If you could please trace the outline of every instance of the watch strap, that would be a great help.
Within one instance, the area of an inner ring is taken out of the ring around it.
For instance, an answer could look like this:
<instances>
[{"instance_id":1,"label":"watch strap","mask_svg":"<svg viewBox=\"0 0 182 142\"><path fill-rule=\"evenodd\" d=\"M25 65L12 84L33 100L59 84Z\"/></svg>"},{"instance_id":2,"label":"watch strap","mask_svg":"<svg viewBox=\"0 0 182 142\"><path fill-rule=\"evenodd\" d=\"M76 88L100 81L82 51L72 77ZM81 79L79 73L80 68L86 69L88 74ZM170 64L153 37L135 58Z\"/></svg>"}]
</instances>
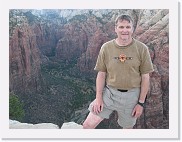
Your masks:
<instances>
[{"instance_id":1,"label":"watch strap","mask_svg":"<svg viewBox=\"0 0 182 142\"><path fill-rule=\"evenodd\" d=\"M143 107L145 107L145 103L142 103L138 101L138 103L136 103Z\"/></svg>"}]
</instances>

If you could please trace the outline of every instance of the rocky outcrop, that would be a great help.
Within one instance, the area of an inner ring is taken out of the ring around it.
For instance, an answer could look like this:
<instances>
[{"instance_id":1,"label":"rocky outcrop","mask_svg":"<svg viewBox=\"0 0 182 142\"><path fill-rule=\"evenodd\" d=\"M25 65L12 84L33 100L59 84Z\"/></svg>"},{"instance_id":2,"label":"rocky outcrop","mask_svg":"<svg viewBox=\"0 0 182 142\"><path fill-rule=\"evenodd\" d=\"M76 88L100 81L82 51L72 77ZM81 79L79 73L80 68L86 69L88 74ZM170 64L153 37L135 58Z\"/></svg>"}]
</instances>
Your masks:
<instances>
[{"instance_id":1,"label":"rocky outcrop","mask_svg":"<svg viewBox=\"0 0 182 142\"><path fill-rule=\"evenodd\" d=\"M168 124L169 118L169 86L169 27L169 10L160 10L154 15L144 23L140 22L138 27L145 27L145 32L144 32L139 35L137 35L137 28L136 31L136 38L146 44L149 48L154 66L155 71L150 75L151 77L151 81L150 79L151 84L150 91L148 94L147 99L147 103L144 115L140 120L141 122L143 119L143 123L146 124L144 128L169 128Z\"/></svg>"},{"instance_id":2,"label":"rocky outcrop","mask_svg":"<svg viewBox=\"0 0 182 142\"><path fill-rule=\"evenodd\" d=\"M60 128L63 129L83 129L83 126L78 124L74 122L66 122L68 123L63 123L62 127Z\"/></svg>"},{"instance_id":3,"label":"rocky outcrop","mask_svg":"<svg viewBox=\"0 0 182 142\"><path fill-rule=\"evenodd\" d=\"M14 120L9 120L9 128L11 129L83 129L83 126L78 124L74 122L71 122L63 123L64 124L60 127L62 128L59 128L59 126L55 124L51 123L42 123L34 124L26 123L22 123L18 121Z\"/></svg>"},{"instance_id":4,"label":"rocky outcrop","mask_svg":"<svg viewBox=\"0 0 182 142\"><path fill-rule=\"evenodd\" d=\"M58 42L57 41L56 52L55 50L56 56L57 58L63 60L70 61L77 60L81 55L81 54L85 52L88 45L88 38L86 33L84 29L80 28L83 26L78 24L80 23L74 22L70 23L72 24L68 24L63 27L64 31L64 37L60 38Z\"/></svg>"},{"instance_id":5,"label":"rocky outcrop","mask_svg":"<svg viewBox=\"0 0 182 142\"><path fill-rule=\"evenodd\" d=\"M59 25L53 24L49 25L51 24L46 24L45 21L43 22L37 23L32 25L32 27L33 31L36 36L36 40L37 46L40 50L42 55L44 55L48 57L50 57L55 56L55 52L57 43L59 39L63 36L64 36L62 31L61 31L63 28L61 24Z\"/></svg>"},{"instance_id":6,"label":"rocky outcrop","mask_svg":"<svg viewBox=\"0 0 182 142\"><path fill-rule=\"evenodd\" d=\"M33 31L31 27L29 25L27 19L23 16L13 16L11 17L10 18L10 27L9 48L9 67L10 71L9 73L10 83L9 85L10 91L19 92L30 92L33 90L38 90L41 88L41 84L40 63L41 65L40 54L39 50L37 47L36 36Z\"/></svg>"},{"instance_id":7,"label":"rocky outcrop","mask_svg":"<svg viewBox=\"0 0 182 142\"><path fill-rule=\"evenodd\" d=\"M15 120L9 120L9 128L12 129L58 129L60 128L56 125L51 123L41 123L37 124L23 123L20 122Z\"/></svg>"}]
</instances>

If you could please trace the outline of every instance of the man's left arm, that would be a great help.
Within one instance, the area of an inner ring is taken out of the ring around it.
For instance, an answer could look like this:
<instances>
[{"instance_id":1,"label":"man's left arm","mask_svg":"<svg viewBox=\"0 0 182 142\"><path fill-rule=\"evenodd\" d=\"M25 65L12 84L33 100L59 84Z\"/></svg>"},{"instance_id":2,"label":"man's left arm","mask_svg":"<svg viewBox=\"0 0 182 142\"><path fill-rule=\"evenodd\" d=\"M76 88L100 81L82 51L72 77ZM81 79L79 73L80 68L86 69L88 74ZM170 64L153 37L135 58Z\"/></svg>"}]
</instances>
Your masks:
<instances>
[{"instance_id":1,"label":"man's left arm","mask_svg":"<svg viewBox=\"0 0 182 142\"><path fill-rule=\"evenodd\" d=\"M141 103L144 103L145 101L146 96L148 92L149 86L149 73L145 74L142 74L141 79L142 77L141 82L141 89L139 99L138 101ZM134 109L132 113L132 116L137 117L137 118L140 117L143 111L143 106L142 106L138 104L137 104Z\"/></svg>"},{"instance_id":2,"label":"man's left arm","mask_svg":"<svg viewBox=\"0 0 182 142\"><path fill-rule=\"evenodd\" d=\"M140 103L144 103L145 101L145 99L149 89L149 73L145 74L142 74L141 79L142 77L141 82L141 89L140 93L139 100Z\"/></svg>"}]
</instances>

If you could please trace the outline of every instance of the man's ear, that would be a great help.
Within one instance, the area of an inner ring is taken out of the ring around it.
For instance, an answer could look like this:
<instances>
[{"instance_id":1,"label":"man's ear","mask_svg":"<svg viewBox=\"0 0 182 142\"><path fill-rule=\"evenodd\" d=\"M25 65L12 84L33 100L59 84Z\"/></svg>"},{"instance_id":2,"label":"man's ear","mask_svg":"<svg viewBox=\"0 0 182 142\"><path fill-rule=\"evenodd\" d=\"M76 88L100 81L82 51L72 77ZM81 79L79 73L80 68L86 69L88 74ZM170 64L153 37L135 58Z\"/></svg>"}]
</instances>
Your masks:
<instances>
[{"instance_id":1,"label":"man's ear","mask_svg":"<svg viewBox=\"0 0 182 142\"><path fill-rule=\"evenodd\" d=\"M115 25L115 33L117 29L117 25Z\"/></svg>"},{"instance_id":2,"label":"man's ear","mask_svg":"<svg viewBox=\"0 0 182 142\"><path fill-rule=\"evenodd\" d=\"M134 33L135 29L133 24L132 29L132 33Z\"/></svg>"},{"instance_id":3,"label":"man's ear","mask_svg":"<svg viewBox=\"0 0 182 142\"><path fill-rule=\"evenodd\" d=\"M132 27L132 35L134 32L134 27Z\"/></svg>"}]
</instances>

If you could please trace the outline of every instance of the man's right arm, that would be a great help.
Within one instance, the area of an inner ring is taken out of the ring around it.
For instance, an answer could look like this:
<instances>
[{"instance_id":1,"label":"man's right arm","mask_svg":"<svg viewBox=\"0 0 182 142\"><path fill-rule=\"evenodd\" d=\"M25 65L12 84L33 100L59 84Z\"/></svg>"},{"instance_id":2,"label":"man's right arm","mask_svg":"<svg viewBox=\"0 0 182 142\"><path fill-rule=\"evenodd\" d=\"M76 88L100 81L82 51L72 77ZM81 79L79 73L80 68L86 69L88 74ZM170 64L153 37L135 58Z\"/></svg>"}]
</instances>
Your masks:
<instances>
[{"instance_id":1,"label":"man's right arm","mask_svg":"<svg viewBox=\"0 0 182 142\"><path fill-rule=\"evenodd\" d=\"M96 82L96 98L93 105L93 111L96 113L98 113L102 111L103 107L103 101L102 96L104 85L105 87L106 72L103 72L99 71L97 75Z\"/></svg>"}]
</instances>

